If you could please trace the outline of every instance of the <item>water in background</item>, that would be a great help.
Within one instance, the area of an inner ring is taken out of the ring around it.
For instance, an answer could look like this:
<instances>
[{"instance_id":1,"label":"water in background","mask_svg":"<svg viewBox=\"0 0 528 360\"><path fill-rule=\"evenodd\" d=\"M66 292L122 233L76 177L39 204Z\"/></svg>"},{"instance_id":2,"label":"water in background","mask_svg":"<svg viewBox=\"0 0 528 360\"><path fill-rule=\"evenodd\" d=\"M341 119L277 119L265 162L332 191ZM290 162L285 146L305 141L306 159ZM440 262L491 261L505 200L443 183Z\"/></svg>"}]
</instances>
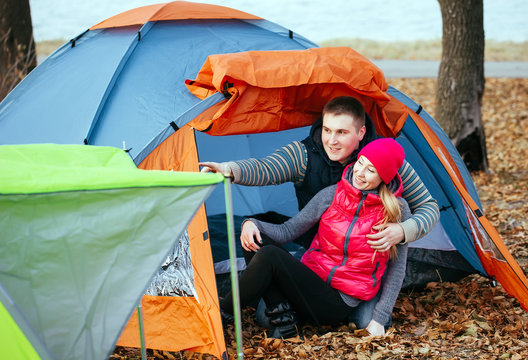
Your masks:
<instances>
[{"instance_id":1,"label":"water in background","mask_svg":"<svg viewBox=\"0 0 528 360\"><path fill-rule=\"evenodd\" d=\"M336 38L364 38L387 41L440 39L442 34L442 21L438 0L263 0L197 0L195 1L226 6L247 12L277 23L317 43ZM111 16L136 7L163 2L162 0L30 0L35 41L73 38L91 26ZM528 15L528 0L484 0L484 25L486 38L501 41L528 41L528 27L525 20Z\"/></svg>"}]
</instances>

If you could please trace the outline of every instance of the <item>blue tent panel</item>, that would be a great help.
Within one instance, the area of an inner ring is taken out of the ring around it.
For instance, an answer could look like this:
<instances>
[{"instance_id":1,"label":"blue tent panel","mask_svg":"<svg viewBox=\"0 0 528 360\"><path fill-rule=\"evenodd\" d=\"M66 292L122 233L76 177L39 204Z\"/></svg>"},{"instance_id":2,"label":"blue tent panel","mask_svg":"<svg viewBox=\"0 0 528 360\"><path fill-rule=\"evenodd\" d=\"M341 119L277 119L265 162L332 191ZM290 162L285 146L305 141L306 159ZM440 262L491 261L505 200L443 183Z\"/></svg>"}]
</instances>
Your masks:
<instances>
[{"instance_id":1,"label":"blue tent panel","mask_svg":"<svg viewBox=\"0 0 528 360\"><path fill-rule=\"evenodd\" d=\"M411 118L409 117L404 126L402 132L398 140L404 148L406 154L406 158L417 172L422 180L438 203L441 216L440 220L451 241L456 248L475 269L483 274L486 273L483 268L474 248L471 232L465 213L465 209L459 194L451 181L449 176L425 139Z\"/></svg>"},{"instance_id":2,"label":"blue tent panel","mask_svg":"<svg viewBox=\"0 0 528 360\"><path fill-rule=\"evenodd\" d=\"M31 72L4 100L0 106L0 144L51 143L67 144L72 143L81 144L89 130L92 120L108 86L110 80L136 33L136 29L116 29L112 32L98 31L88 32L76 42L75 48L67 43L51 55Z\"/></svg>"},{"instance_id":3,"label":"blue tent panel","mask_svg":"<svg viewBox=\"0 0 528 360\"><path fill-rule=\"evenodd\" d=\"M199 159L203 161L219 161L255 158L261 158L270 154L279 148L294 141L298 141L305 138L309 132L309 127L305 127L273 133L225 136L211 136L196 131L196 137ZM232 191L234 215L244 216L273 211L289 216L293 216L299 211L292 183L287 183L275 186L253 187L234 185ZM222 190L217 188L206 202L206 206L208 215L213 215L225 213L224 196Z\"/></svg>"},{"instance_id":4,"label":"blue tent panel","mask_svg":"<svg viewBox=\"0 0 528 360\"><path fill-rule=\"evenodd\" d=\"M148 23L140 30L139 26L88 31L77 40L74 47L67 43L49 57L30 74L0 105L0 144L45 143L62 143L81 144L87 138L88 144L122 148L124 143L130 151L130 155L134 158L173 121L190 108L200 102L185 86L184 79L195 77L208 55L253 50L279 50L306 49L317 45L277 25L264 20L193 20L163 21ZM57 108L57 101L62 105Z\"/></svg>"},{"instance_id":5,"label":"blue tent panel","mask_svg":"<svg viewBox=\"0 0 528 360\"><path fill-rule=\"evenodd\" d=\"M413 100L398 90L391 86L389 86L388 93L416 112L420 110L419 115L433 130L447 149L461 174L469 194L482 211L482 207L478 193L478 192L468 170L458 152L456 148L440 126L432 117Z\"/></svg>"}]
</instances>

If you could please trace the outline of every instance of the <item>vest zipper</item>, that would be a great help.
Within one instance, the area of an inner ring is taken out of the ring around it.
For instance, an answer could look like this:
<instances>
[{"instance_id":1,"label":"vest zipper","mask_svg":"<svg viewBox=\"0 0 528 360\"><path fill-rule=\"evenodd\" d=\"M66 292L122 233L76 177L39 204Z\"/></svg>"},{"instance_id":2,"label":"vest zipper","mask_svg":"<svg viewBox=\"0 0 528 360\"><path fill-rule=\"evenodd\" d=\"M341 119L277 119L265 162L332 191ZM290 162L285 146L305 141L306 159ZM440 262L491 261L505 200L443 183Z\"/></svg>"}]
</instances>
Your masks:
<instances>
[{"instance_id":1,"label":"vest zipper","mask_svg":"<svg viewBox=\"0 0 528 360\"><path fill-rule=\"evenodd\" d=\"M356 222L358 221L359 213L362 207L364 199L366 198L367 194L362 194L362 195L351 223L349 226L345 235L345 240L343 246L343 252L344 254L342 262L340 265L337 265L332 268L327 278L326 282L329 286L331 283L331 281L336 271L340 266L344 266L348 259L348 249L350 241L350 235Z\"/></svg>"}]
</instances>

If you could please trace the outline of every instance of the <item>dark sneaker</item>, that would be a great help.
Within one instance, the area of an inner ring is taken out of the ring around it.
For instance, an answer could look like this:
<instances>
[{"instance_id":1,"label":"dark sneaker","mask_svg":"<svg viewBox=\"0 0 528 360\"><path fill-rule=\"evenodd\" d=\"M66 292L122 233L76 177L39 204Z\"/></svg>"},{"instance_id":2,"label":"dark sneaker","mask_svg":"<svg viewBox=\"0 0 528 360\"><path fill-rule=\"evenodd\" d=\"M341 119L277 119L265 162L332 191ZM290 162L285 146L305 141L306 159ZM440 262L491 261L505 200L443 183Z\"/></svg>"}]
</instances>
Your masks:
<instances>
[{"instance_id":1,"label":"dark sneaker","mask_svg":"<svg viewBox=\"0 0 528 360\"><path fill-rule=\"evenodd\" d=\"M222 324L225 329L229 324L234 324L234 316L220 309L221 315Z\"/></svg>"}]
</instances>

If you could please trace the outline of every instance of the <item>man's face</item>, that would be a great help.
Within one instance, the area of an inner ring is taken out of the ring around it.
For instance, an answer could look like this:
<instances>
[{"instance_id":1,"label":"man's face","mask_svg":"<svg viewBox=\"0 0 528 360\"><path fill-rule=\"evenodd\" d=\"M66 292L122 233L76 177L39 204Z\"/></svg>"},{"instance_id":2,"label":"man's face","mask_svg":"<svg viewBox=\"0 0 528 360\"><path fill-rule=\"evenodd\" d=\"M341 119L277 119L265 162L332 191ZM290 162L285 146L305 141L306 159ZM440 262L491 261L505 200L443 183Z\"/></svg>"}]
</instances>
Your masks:
<instances>
[{"instance_id":1,"label":"man's face","mask_svg":"<svg viewBox=\"0 0 528 360\"><path fill-rule=\"evenodd\" d=\"M336 161L346 165L352 154L358 147L365 134L366 130L364 125L360 129L356 129L354 118L350 115L346 114L335 115L335 114L328 113L323 116L322 137L323 146L330 160Z\"/></svg>"}]
</instances>

